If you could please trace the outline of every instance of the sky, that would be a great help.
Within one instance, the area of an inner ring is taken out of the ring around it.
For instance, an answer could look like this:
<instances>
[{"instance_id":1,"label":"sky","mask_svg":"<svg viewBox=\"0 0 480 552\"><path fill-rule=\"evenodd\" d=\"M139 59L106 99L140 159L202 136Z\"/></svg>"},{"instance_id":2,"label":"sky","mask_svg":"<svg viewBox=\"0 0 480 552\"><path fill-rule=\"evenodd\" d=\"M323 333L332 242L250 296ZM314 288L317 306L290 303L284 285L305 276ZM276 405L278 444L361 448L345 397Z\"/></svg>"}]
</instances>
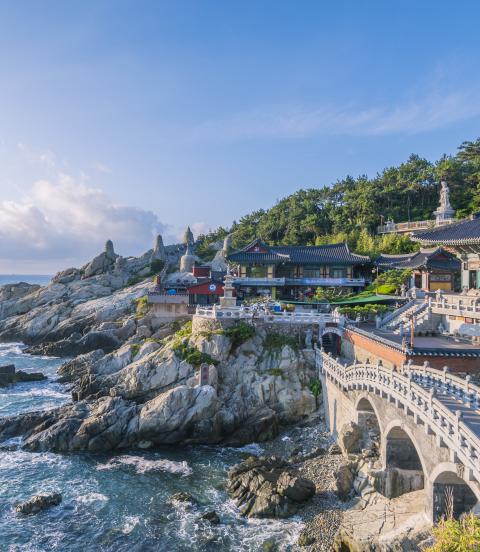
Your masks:
<instances>
[{"instance_id":1,"label":"sky","mask_svg":"<svg viewBox=\"0 0 480 552\"><path fill-rule=\"evenodd\" d=\"M142 253L152 246L154 234L161 232L166 243L176 242L188 223L196 234L230 223L255 209L266 208L298 189L328 185L348 175L374 174L416 153L431 160L455 152L460 142L480 137L480 43L478 36L480 5L477 1L298 1L292 0L196 1L94 0L48 1L0 0L0 273L52 273L70 266L81 266L112 239L117 252L125 256Z\"/></svg>"}]
</instances>

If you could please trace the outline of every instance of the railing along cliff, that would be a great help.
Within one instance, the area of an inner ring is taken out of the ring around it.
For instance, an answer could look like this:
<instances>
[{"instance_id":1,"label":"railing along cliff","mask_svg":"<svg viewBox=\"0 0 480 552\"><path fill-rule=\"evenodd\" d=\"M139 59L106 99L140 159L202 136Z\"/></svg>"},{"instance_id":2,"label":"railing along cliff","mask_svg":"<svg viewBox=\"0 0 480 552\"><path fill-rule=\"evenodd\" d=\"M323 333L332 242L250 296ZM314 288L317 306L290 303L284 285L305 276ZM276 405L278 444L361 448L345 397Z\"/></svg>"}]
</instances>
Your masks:
<instances>
[{"instance_id":1,"label":"railing along cliff","mask_svg":"<svg viewBox=\"0 0 480 552\"><path fill-rule=\"evenodd\" d=\"M406 365L401 373L380 365L364 364L355 364L346 366L320 350L316 349L316 362L320 373L333 382L344 391L355 390L367 390L388 401L392 402L406 414L413 415L416 423L422 423L426 433L435 433L439 445L444 444L463 464L468 471L467 476L480 481L480 438L464 420L460 409L453 411L437 397L437 386L432 384L438 377L428 367L415 367ZM460 378L439 372L439 377L445 377L452 388L460 390ZM480 389L469 382L463 385L463 390L468 389L467 394L474 393L477 401ZM425 374L432 378L432 382L421 385L415 379L418 374ZM480 419L480 413L467 402L467 406L477 420ZM459 393L458 398L464 395Z\"/></svg>"}]
</instances>

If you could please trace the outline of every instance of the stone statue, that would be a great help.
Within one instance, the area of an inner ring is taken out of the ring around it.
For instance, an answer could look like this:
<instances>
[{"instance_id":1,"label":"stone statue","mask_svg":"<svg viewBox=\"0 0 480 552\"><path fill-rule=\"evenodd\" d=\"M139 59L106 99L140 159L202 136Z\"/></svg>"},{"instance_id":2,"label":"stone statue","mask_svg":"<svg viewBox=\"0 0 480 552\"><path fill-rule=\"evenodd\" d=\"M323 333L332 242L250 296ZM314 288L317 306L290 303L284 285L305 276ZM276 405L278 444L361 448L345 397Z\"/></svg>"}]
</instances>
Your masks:
<instances>
[{"instance_id":1,"label":"stone statue","mask_svg":"<svg viewBox=\"0 0 480 552\"><path fill-rule=\"evenodd\" d=\"M438 209L434 213L436 220L436 224L438 225L443 223L444 221L452 219L455 212L450 203L449 194L449 189L447 183L444 181L441 182L440 196L440 200Z\"/></svg>"},{"instance_id":2,"label":"stone statue","mask_svg":"<svg viewBox=\"0 0 480 552\"><path fill-rule=\"evenodd\" d=\"M401 294L401 297L405 297L406 295L406 285L403 283L401 286L400 290Z\"/></svg>"},{"instance_id":3,"label":"stone statue","mask_svg":"<svg viewBox=\"0 0 480 552\"><path fill-rule=\"evenodd\" d=\"M107 240L106 244L105 245L105 253L107 257L111 259L115 259L116 255L115 254L113 242L111 240Z\"/></svg>"},{"instance_id":4,"label":"stone statue","mask_svg":"<svg viewBox=\"0 0 480 552\"><path fill-rule=\"evenodd\" d=\"M184 254L180 260L180 272L184 272L189 273L193 272L193 269L195 261L195 257L190 243L188 243L187 248Z\"/></svg>"}]
</instances>

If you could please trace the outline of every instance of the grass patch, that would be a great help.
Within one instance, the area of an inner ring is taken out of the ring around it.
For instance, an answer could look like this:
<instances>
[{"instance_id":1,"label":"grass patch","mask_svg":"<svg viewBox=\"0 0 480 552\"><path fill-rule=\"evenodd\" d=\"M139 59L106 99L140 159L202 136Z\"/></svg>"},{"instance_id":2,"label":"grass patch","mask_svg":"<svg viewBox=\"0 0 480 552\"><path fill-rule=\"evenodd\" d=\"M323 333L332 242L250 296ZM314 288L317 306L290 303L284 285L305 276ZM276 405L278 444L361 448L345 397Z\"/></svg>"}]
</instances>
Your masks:
<instances>
[{"instance_id":1,"label":"grass patch","mask_svg":"<svg viewBox=\"0 0 480 552\"><path fill-rule=\"evenodd\" d=\"M130 347L131 353L133 358L137 356L140 350L141 346L140 344L132 344Z\"/></svg>"},{"instance_id":2,"label":"grass patch","mask_svg":"<svg viewBox=\"0 0 480 552\"><path fill-rule=\"evenodd\" d=\"M191 337L192 333L192 321L189 321L182 325L178 331L176 331L175 336L178 338L187 338Z\"/></svg>"},{"instance_id":3,"label":"grass patch","mask_svg":"<svg viewBox=\"0 0 480 552\"><path fill-rule=\"evenodd\" d=\"M283 377L283 373L281 369L278 368L268 369L268 374L274 376L278 376Z\"/></svg>"},{"instance_id":4,"label":"grass patch","mask_svg":"<svg viewBox=\"0 0 480 552\"><path fill-rule=\"evenodd\" d=\"M147 314L149 310L148 301L147 296L145 295L134 300L136 307L136 312L135 316L137 320L141 318Z\"/></svg>"},{"instance_id":5,"label":"grass patch","mask_svg":"<svg viewBox=\"0 0 480 552\"><path fill-rule=\"evenodd\" d=\"M291 336L287 336L280 334L271 332L267 334L264 343L264 348L270 352L279 351L285 346L288 346L295 351L298 351L299 347L299 344L297 339Z\"/></svg>"}]
</instances>

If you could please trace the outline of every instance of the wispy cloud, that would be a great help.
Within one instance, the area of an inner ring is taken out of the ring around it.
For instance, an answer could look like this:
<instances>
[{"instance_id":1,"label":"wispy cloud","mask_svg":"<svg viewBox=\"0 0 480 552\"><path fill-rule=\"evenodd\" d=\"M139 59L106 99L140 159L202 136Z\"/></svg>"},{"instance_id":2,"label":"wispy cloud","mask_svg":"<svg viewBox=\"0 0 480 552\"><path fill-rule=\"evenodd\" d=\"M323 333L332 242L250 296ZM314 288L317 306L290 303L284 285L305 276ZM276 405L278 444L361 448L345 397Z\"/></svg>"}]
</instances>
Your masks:
<instances>
[{"instance_id":1,"label":"wispy cloud","mask_svg":"<svg viewBox=\"0 0 480 552\"><path fill-rule=\"evenodd\" d=\"M467 91L434 92L390 106L385 105L359 106L351 104L341 106L292 103L250 110L222 120L208 121L196 127L193 133L196 138L219 140L237 140L263 138L295 139L323 135L375 136L399 133L413 134L431 131L462 121L480 116L480 88Z\"/></svg>"}]
</instances>

